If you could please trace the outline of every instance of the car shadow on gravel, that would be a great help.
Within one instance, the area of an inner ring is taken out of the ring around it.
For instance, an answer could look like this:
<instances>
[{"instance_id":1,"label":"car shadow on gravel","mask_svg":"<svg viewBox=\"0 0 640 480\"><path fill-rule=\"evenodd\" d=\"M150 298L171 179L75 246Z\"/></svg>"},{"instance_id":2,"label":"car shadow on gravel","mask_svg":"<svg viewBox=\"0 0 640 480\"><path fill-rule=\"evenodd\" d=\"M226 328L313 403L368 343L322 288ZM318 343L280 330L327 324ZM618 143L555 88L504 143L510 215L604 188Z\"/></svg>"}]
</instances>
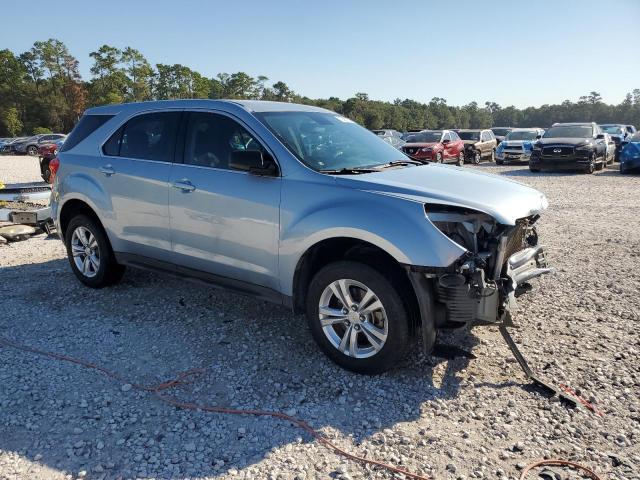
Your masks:
<instances>
[{"instance_id":1,"label":"car shadow on gravel","mask_svg":"<svg viewBox=\"0 0 640 480\"><path fill-rule=\"evenodd\" d=\"M478 339L468 332L453 331L442 334L434 357L423 355L418 345L399 367L383 375L369 377L350 373L331 363L314 345L304 319L284 308L165 276L130 270L118 286L95 291L81 286L71 273L66 259L1 269L4 313L0 318L0 334L21 343L83 359L123 375L128 383L156 384L192 368L205 369L192 383L176 387L167 393L181 401L224 407L281 411L305 420L329 435L339 434L342 444L357 452L359 443L378 434L400 435L387 430L435 413L441 403L457 396ZM93 370L20 351L0 347L1 376L10 387L0 393L0 451L11 451L57 470L76 474L81 470L103 473L108 469L108 477L159 476L164 478L205 477L248 468L266 458L274 449L311 441L311 437L282 420L184 411L160 402L155 396L126 387Z\"/></svg>"}]
</instances>

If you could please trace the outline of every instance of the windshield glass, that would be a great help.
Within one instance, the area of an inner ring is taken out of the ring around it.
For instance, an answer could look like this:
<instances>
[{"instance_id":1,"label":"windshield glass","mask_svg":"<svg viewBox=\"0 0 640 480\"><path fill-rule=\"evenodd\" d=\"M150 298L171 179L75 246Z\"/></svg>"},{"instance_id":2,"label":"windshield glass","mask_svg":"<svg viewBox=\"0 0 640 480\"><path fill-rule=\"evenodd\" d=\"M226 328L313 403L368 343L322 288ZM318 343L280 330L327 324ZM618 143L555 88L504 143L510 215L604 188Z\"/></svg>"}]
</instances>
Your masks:
<instances>
[{"instance_id":1,"label":"windshield glass","mask_svg":"<svg viewBox=\"0 0 640 480\"><path fill-rule=\"evenodd\" d=\"M460 131L459 130L458 135L462 140L479 140L480 136L480 131Z\"/></svg>"},{"instance_id":2,"label":"windshield glass","mask_svg":"<svg viewBox=\"0 0 640 480\"><path fill-rule=\"evenodd\" d=\"M546 131L542 138L588 138L593 136L592 126L569 125L563 126L555 126Z\"/></svg>"},{"instance_id":3,"label":"windshield glass","mask_svg":"<svg viewBox=\"0 0 640 480\"><path fill-rule=\"evenodd\" d=\"M510 129L502 128L492 128L491 130L493 131L494 135L500 136L504 136L508 134L511 130Z\"/></svg>"},{"instance_id":4,"label":"windshield glass","mask_svg":"<svg viewBox=\"0 0 640 480\"><path fill-rule=\"evenodd\" d=\"M511 141L520 140L534 140L539 132L536 131L512 131L506 136L505 140L513 140Z\"/></svg>"},{"instance_id":5,"label":"windshield glass","mask_svg":"<svg viewBox=\"0 0 640 480\"><path fill-rule=\"evenodd\" d=\"M610 134L619 135L623 135L624 131L622 127L616 126L601 126L602 131Z\"/></svg>"},{"instance_id":6,"label":"windshield glass","mask_svg":"<svg viewBox=\"0 0 640 480\"><path fill-rule=\"evenodd\" d=\"M424 131L422 132L414 133L408 136L405 140L409 143L433 143L440 142L442 135L442 131Z\"/></svg>"},{"instance_id":7,"label":"windshield glass","mask_svg":"<svg viewBox=\"0 0 640 480\"><path fill-rule=\"evenodd\" d=\"M406 158L402 153L379 137L351 120L337 114L321 112L255 112L256 117L264 123L296 157L306 165L315 170L336 170L376 166Z\"/></svg>"}]
</instances>

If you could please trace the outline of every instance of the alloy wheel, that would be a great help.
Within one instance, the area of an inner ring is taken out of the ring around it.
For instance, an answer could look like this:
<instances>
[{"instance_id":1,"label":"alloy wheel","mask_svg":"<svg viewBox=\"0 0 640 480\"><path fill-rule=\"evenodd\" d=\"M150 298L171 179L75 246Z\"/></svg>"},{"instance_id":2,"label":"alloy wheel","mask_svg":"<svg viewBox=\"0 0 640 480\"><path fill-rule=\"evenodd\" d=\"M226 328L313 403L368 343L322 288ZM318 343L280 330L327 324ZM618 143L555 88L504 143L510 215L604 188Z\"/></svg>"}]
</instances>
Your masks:
<instances>
[{"instance_id":1,"label":"alloy wheel","mask_svg":"<svg viewBox=\"0 0 640 480\"><path fill-rule=\"evenodd\" d=\"M28 155L32 156L36 156L38 152L37 147L33 146L29 146L27 150Z\"/></svg>"},{"instance_id":2,"label":"alloy wheel","mask_svg":"<svg viewBox=\"0 0 640 480\"><path fill-rule=\"evenodd\" d=\"M355 358L367 358L375 355L383 348L388 336L388 319L383 305L378 297L372 290L362 283L351 279L340 279L331 283L324 289L319 301L319 318L322 329L329 342L344 355Z\"/></svg>"},{"instance_id":3,"label":"alloy wheel","mask_svg":"<svg viewBox=\"0 0 640 480\"><path fill-rule=\"evenodd\" d=\"M71 248L73 259L78 270L86 277L91 278L96 276L100 267L100 252L96 237L90 230L82 226L78 226L73 232L71 240Z\"/></svg>"}]
</instances>

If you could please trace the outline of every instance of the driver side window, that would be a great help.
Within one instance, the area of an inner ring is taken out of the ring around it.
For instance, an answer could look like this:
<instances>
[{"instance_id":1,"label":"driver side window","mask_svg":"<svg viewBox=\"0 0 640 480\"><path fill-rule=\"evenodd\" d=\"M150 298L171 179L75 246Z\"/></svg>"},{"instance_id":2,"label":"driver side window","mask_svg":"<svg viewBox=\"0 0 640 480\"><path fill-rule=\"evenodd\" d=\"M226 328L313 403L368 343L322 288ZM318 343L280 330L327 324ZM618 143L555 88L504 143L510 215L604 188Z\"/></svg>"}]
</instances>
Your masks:
<instances>
[{"instance_id":1,"label":"driver side window","mask_svg":"<svg viewBox=\"0 0 640 480\"><path fill-rule=\"evenodd\" d=\"M230 158L233 151L257 150L265 153L264 148L248 131L237 122L223 115L205 112L190 112L186 132L184 155L184 164L221 169L230 169Z\"/></svg>"}]
</instances>

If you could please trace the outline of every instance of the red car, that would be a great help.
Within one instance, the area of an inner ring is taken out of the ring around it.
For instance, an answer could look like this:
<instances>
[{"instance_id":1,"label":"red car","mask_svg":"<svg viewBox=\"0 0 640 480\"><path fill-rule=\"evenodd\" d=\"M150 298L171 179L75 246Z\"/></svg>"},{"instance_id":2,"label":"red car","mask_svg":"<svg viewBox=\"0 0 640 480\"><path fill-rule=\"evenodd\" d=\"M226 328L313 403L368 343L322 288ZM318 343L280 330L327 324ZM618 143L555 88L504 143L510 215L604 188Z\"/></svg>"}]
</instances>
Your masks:
<instances>
[{"instance_id":1,"label":"red car","mask_svg":"<svg viewBox=\"0 0 640 480\"><path fill-rule=\"evenodd\" d=\"M464 142L461 140L456 132L449 130L423 130L423 131L411 134L406 137L407 143L402 147L402 151L411 158L421 161L428 161L440 163L454 163L460 166L464 163Z\"/></svg>"},{"instance_id":2,"label":"red car","mask_svg":"<svg viewBox=\"0 0 640 480\"><path fill-rule=\"evenodd\" d=\"M58 142L54 143L49 143L38 146L38 153L40 160L40 165L41 175L43 179L47 182L51 182L51 177L52 171L50 167L51 160L55 158L62 143L63 142Z\"/></svg>"}]
</instances>

